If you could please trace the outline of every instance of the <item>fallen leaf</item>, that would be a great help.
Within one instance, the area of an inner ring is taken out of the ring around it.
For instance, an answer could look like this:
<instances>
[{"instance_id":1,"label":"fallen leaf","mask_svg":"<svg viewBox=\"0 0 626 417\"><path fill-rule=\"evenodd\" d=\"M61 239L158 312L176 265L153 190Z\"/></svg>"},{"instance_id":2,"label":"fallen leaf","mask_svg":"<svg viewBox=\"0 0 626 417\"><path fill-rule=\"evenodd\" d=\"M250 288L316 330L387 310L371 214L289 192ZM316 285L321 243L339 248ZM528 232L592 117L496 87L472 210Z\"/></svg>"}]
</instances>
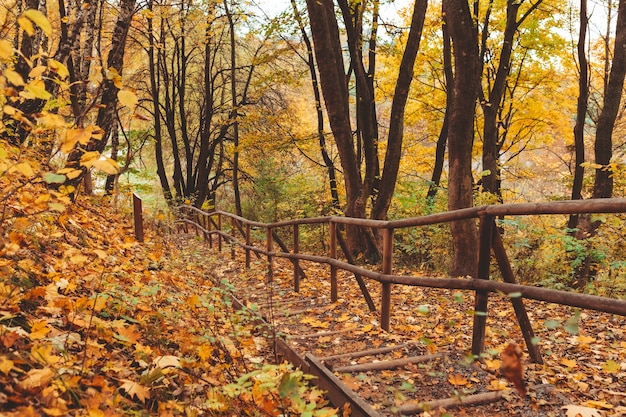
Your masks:
<instances>
[{"instance_id":1,"label":"fallen leaf","mask_svg":"<svg viewBox=\"0 0 626 417\"><path fill-rule=\"evenodd\" d=\"M468 380L461 375L459 374L450 374L448 377L448 382L449 382L453 385L457 386L462 385L466 385L469 383Z\"/></svg>"},{"instance_id":2,"label":"fallen leaf","mask_svg":"<svg viewBox=\"0 0 626 417\"><path fill-rule=\"evenodd\" d=\"M576 405L571 404L561 407L566 410L566 417L602 417L600 413L599 413L597 409Z\"/></svg>"},{"instance_id":3,"label":"fallen leaf","mask_svg":"<svg viewBox=\"0 0 626 417\"><path fill-rule=\"evenodd\" d=\"M575 360L571 359L570 359L565 358L561 359L560 363L568 367L569 368L573 368L577 366L577 362Z\"/></svg>"},{"instance_id":4,"label":"fallen leaf","mask_svg":"<svg viewBox=\"0 0 626 417\"><path fill-rule=\"evenodd\" d=\"M135 397L144 404L145 400L150 398L149 388L141 385L133 381L124 379L123 382L125 383L119 388L124 390L131 398Z\"/></svg>"},{"instance_id":5,"label":"fallen leaf","mask_svg":"<svg viewBox=\"0 0 626 417\"><path fill-rule=\"evenodd\" d=\"M54 373L49 367L39 369L32 369L26 374L26 378L22 380L17 384L19 388L24 391L32 391L43 387L47 385L53 377Z\"/></svg>"}]
</instances>

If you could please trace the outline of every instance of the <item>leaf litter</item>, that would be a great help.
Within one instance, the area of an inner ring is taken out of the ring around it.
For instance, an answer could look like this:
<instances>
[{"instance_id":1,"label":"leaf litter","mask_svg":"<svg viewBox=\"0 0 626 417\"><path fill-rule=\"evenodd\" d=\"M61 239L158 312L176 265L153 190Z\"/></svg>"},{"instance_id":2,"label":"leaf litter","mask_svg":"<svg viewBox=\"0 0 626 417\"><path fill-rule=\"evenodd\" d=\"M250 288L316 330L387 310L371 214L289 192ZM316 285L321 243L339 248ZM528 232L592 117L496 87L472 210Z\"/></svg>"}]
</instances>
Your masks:
<instances>
[{"instance_id":1,"label":"leaf litter","mask_svg":"<svg viewBox=\"0 0 626 417\"><path fill-rule=\"evenodd\" d=\"M229 284L213 271L222 259L212 257L207 248L158 234L158 229L147 227L145 243L135 242L131 212L117 210L102 197L83 197L55 213L45 209L31 212L25 203L47 192L29 183L20 194L7 195L4 201L7 215L0 239L0 416L88 416L157 415L161 416L228 415L271 416L282 415L336 416L336 410L327 406L322 392L309 384L311 378L289 364L276 361L267 339L259 336L255 317L247 310L240 311L233 309Z\"/></svg>"}]
</instances>

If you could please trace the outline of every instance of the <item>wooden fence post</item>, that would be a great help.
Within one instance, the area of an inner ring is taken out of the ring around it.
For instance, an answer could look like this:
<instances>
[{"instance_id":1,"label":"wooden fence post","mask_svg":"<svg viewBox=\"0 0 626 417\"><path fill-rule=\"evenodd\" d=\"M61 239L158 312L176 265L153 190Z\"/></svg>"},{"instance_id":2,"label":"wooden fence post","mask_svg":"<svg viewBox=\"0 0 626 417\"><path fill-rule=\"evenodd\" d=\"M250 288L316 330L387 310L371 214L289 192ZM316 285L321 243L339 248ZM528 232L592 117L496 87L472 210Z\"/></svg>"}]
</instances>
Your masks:
<instances>
[{"instance_id":1,"label":"wooden fence post","mask_svg":"<svg viewBox=\"0 0 626 417\"><path fill-rule=\"evenodd\" d=\"M251 255L250 250L251 241L250 228L250 224L246 222L245 237L246 246L245 253L245 257L246 269L250 268Z\"/></svg>"},{"instance_id":2,"label":"wooden fence post","mask_svg":"<svg viewBox=\"0 0 626 417\"><path fill-rule=\"evenodd\" d=\"M337 225L334 221L329 221L330 247L330 258L337 259ZM337 302L338 298L337 268L336 266L330 264L330 272L331 294L331 302Z\"/></svg>"},{"instance_id":3,"label":"wooden fence post","mask_svg":"<svg viewBox=\"0 0 626 417\"><path fill-rule=\"evenodd\" d=\"M218 234L218 251L221 252L222 250L222 237L221 233L222 229L222 218L221 213L218 213L218 220L217 229L219 233Z\"/></svg>"},{"instance_id":4,"label":"wooden fence post","mask_svg":"<svg viewBox=\"0 0 626 417\"><path fill-rule=\"evenodd\" d=\"M273 258L271 254L273 245L272 242L272 228L268 226L266 229L266 245L268 264L268 282L271 283L273 282Z\"/></svg>"},{"instance_id":5,"label":"wooden fence post","mask_svg":"<svg viewBox=\"0 0 626 417\"><path fill-rule=\"evenodd\" d=\"M494 216L480 216L479 239L479 255L477 273L477 278L482 279L489 280L490 265L492 241L494 226ZM477 357L482 353L484 345L488 307L488 291L476 291L475 298L472 346L472 354Z\"/></svg>"},{"instance_id":6,"label":"wooden fence post","mask_svg":"<svg viewBox=\"0 0 626 417\"><path fill-rule=\"evenodd\" d=\"M208 232L209 248L213 249L213 235L210 233L212 229L213 220L212 222L211 214L207 214L207 228Z\"/></svg>"},{"instance_id":7,"label":"wooden fence post","mask_svg":"<svg viewBox=\"0 0 626 417\"><path fill-rule=\"evenodd\" d=\"M236 221L235 219L231 217L231 228L230 235L233 236L235 235L236 225ZM231 259L235 260L235 246L233 241L231 241Z\"/></svg>"},{"instance_id":8,"label":"wooden fence post","mask_svg":"<svg viewBox=\"0 0 626 417\"><path fill-rule=\"evenodd\" d=\"M383 231L383 248L382 271L383 274L391 274L393 265L393 237L394 229L390 228L385 228ZM381 328L386 331L390 331L391 300L391 295L392 283L382 283L381 302Z\"/></svg>"},{"instance_id":9,"label":"wooden fence post","mask_svg":"<svg viewBox=\"0 0 626 417\"><path fill-rule=\"evenodd\" d=\"M142 200L133 192L133 199L134 221L135 237L138 242L143 242L144 240L143 218L142 209Z\"/></svg>"},{"instance_id":10,"label":"wooden fence post","mask_svg":"<svg viewBox=\"0 0 626 417\"><path fill-rule=\"evenodd\" d=\"M299 292L300 286L300 276L299 259L294 258L293 262L294 268L294 290L296 293ZM298 255L299 251L299 228L298 224L293 224L293 253Z\"/></svg>"}]
</instances>

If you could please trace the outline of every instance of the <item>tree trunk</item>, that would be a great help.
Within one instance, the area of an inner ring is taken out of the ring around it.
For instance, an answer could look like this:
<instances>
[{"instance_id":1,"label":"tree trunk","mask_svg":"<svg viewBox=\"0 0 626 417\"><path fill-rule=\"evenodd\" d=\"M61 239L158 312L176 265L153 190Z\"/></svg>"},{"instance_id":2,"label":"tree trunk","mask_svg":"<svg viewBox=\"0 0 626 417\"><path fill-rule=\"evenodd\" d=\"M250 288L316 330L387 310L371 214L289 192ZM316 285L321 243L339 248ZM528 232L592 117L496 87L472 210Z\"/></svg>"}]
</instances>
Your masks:
<instances>
[{"instance_id":1,"label":"tree trunk","mask_svg":"<svg viewBox=\"0 0 626 417\"><path fill-rule=\"evenodd\" d=\"M580 0L580 22L579 35L577 49L579 68L580 72L579 77L579 94L577 104L576 123L573 129L575 158L574 175L571 196L571 200L578 200L582 199L582 192L584 176L585 149L584 136L584 129L587 115L589 92L589 66L585 50L588 25L587 8L587 0ZM571 231L576 228L578 224L578 215L570 215L568 223L568 227Z\"/></svg>"},{"instance_id":2,"label":"tree trunk","mask_svg":"<svg viewBox=\"0 0 626 417\"><path fill-rule=\"evenodd\" d=\"M496 196L498 201L502 203L501 176L501 168L500 159L503 142L500 138L500 130L498 126L498 116L502 109L504 95L510 71L514 41L520 26L530 14L541 4L542 0L537 0L518 21L518 14L521 2L514 0L507 0L507 16L497 70L486 99L481 100L484 116L483 139L483 167L482 186L483 190ZM483 36L483 48L486 48L486 40L489 36L488 23L490 14L488 12L485 22Z\"/></svg>"},{"instance_id":3,"label":"tree trunk","mask_svg":"<svg viewBox=\"0 0 626 417\"><path fill-rule=\"evenodd\" d=\"M324 117L322 105L322 100L315 64L313 46L307 33L300 13L295 0L291 0L292 9L300 30L303 41L306 47L307 55L306 61L309 71L316 106L317 122L317 131L318 141L322 158L326 167L327 171L332 202L332 205L335 210L340 210L340 201L337 186L336 171L334 163L327 151L324 130Z\"/></svg>"},{"instance_id":4,"label":"tree trunk","mask_svg":"<svg viewBox=\"0 0 626 417\"><path fill-rule=\"evenodd\" d=\"M66 181L66 185L76 186L82 179L88 169L80 163L81 158L85 152L95 151L99 152L103 151L110 136L116 121L115 117L118 103L117 95L119 88L115 85L114 80L106 78L103 82L102 94L100 102L101 106L97 116L96 125L101 128L103 132L101 136L95 136L91 138L88 144L83 147L78 145L71 151L67 158L65 167L80 170L81 174L75 178ZM113 33L111 47L108 57L107 64L107 68L114 68L121 77L123 66L123 60L128 32L135 9L136 0L123 0L120 5L120 12Z\"/></svg>"},{"instance_id":5,"label":"tree trunk","mask_svg":"<svg viewBox=\"0 0 626 417\"><path fill-rule=\"evenodd\" d=\"M432 204L439 188L445 160L445 154L448 135L450 112L450 105L452 101L453 79L452 56L449 31L447 25L447 19L444 13L442 27L443 49L444 73L447 99L444 118L436 146L435 158L435 162L426 199L429 204Z\"/></svg>"},{"instance_id":6,"label":"tree trunk","mask_svg":"<svg viewBox=\"0 0 626 417\"><path fill-rule=\"evenodd\" d=\"M349 97L347 87L347 80L344 73L344 64L338 26L334 11L334 6L332 0L307 0L307 5L319 74L321 87L330 124L338 151L343 170L346 193L346 206L343 214L349 217L365 217L365 206L358 201L361 194L361 175L355 152L355 148L350 121ZM356 248L362 247L357 231L348 232L348 245L352 251Z\"/></svg>"},{"instance_id":7,"label":"tree trunk","mask_svg":"<svg viewBox=\"0 0 626 417\"><path fill-rule=\"evenodd\" d=\"M373 208L371 217L375 219L386 219L394 192L399 169L402 150L404 127L404 115L410 87L413 77L413 70L421 39L427 6L427 0L415 0L413 14L406 48L402 57L391 107L391 115L387 146L380 188Z\"/></svg>"},{"instance_id":8,"label":"tree trunk","mask_svg":"<svg viewBox=\"0 0 626 417\"><path fill-rule=\"evenodd\" d=\"M161 113L159 101L160 93L160 83L157 82L157 63L154 52L157 47L154 34L152 13L148 18L148 27L149 45L147 50L149 62L150 86L154 125L155 155L157 169L157 173L166 202L171 205L173 198L168 178L167 177L163 155L162 133L161 126ZM153 0L150 0L148 4L148 10L153 13Z\"/></svg>"},{"instance_id":9,"label":"tree trunk","mask_svg":"<svg viewBox=\"0 0 626 417\"><path fill-rule=\"evenodd\" d=\"M611 165L613 143L612 139L615 123L620 106L626 73L626 0L620 0L618 10L616 29L615 45L608 82L605 91L604 103L597 123L596 136L594 149L596 167L592 198L611 198L613 193L613 171ZM577 268L571 285L578 288L584 288L596 273L596 261L588 254L581 267ZM595 236L600 225L601 221L591 221L590 215L580 215L578 221L577 238L586 239ZM589 242L586 246L591 249Z\"/></svg>"},{"instance_id":10,"label":"tree trunk","mask_svg":"<svg viewBox=\"0 0 626 417\"><path fill-rule=\"evenodd\" d=\"M449 146L449 209L454 210L473 206L473 186L471 165L472 159L473 131L473 123L475 111L475 104L480 73L477 31L468 4L466 0L443 0L443 10L447 17L454 53L454 80L448 138ZM455 276L476 276L478 255L477 228L473 220L451 222L451 228L453 243L453 256L451 274Z\"/></svg>"}]
</instances>

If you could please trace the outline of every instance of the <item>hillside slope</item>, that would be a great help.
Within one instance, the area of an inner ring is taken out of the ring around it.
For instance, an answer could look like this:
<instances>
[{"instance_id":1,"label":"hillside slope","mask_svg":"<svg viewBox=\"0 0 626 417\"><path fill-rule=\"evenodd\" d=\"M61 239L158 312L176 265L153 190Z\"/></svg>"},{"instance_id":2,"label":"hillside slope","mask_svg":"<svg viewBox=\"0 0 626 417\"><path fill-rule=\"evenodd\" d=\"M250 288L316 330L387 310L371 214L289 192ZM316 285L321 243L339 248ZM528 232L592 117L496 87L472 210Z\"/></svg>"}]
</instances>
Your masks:
<instances>
[{"instance_id":1,"label":"hillside slope","mask_svg":"<svg viewBox=\"0 0 626 417\"><path fill-rule=\"evenodd\" d=\"M158 235L147 227L145 243L136 242L133 235L132 213L126 208L117 210L103 197L80 197L73 205L64 194L46 190L40 168L31 160L17 159L17 153L5 152L0 159L0 202L3 206L0 241L0 413L4 416L48 415L105 416L128 415L271 415L286 414L333 415L335 410L323 408L325 401L321 392L307 387L307 377L287 363L274 365L267 340L259 336L249 313L236 311L231 307L228 288L220 282L214 271L219 260L212 257L202 245L178 245L172 237ZM117 207L128 207L123 197Z\"/></svg>"}]
</instances>

